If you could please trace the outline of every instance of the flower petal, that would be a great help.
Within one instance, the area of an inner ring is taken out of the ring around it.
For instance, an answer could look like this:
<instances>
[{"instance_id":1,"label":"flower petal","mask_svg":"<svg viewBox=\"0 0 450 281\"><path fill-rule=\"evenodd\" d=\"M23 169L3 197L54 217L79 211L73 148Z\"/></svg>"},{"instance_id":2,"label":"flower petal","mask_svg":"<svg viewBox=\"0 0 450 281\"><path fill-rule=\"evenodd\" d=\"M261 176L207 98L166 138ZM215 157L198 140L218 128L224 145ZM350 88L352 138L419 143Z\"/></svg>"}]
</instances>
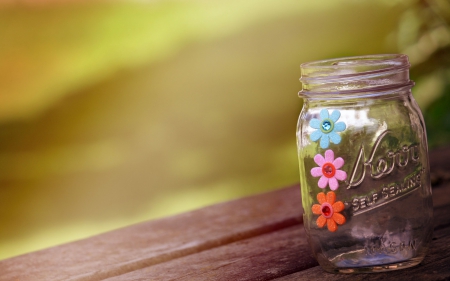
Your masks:
<instances>
[{"instance_id":1,"label":"flower petal","mask_svg":"<svg viewBox=\"0 0 450 281\"><path fill-rule=\"evenodd\" d=\"M326 197L326 201L331 205L333 205L335 202L336 198L336 194L332 191L331 191L327 193Z\"/></svg>"},{"instance_id":2,"label":"flower petal","mask_svg":"<svg viewBox=\"0 0 450 281\"><path fill-rule=\"evenodd\" d=\"M335 177L337 180L344 181L347 177L347 173L344 171L340 170L336 170L335 173Z\"/></svg>"},{"instance_id":3,"label":"flower petal","mask_svg":"<svg viewBox=\"0 0 450 281\"><path fill-rule=\"evenodd\" d=\"M327 109L322 109L320 112L320 116L322 120L329 118L329 113Z\"/></svg>"},{"instance_id":4,"label":"flower petal","mask_svg":"<svg viewBox=\"0 0 450 281\"><path fill-rule=\"evenodd\" d=\"M322 228L326 224L327 220L324 216L320 215L317 219L316 223L318 227Z\"/></svg>"},{"instance_id":5,"label":"flower petal","mask_svg":"<svg viewBox=\"0 0 450 281\"><path fill-rule=\"evenodd\" d=\"M327 134L322 134L322 137L320 141L320 147L324 149L328 148L329 144L330 143L329 138Z\"/></svg>"},{"instance_id":6,"label":"flower petal","mask_svg":"<svg viewBox=\"0 0 450 281\"><path fill-rule=\"evenodd\" d=\"M329 181L328 183L330 187L330 189L334 191L335 190L339 187L339 185L337 179L335 177L331 177L330 179L329 177Z\"/></svg>"},{"instance_id":7,"label":"flower petal","mask_svg":"<svg viewBox=\"0 0 450 281\"><path fill-rule=\"evenodd\" d=\"M331 218L330 219L326 219L327 221L327 226L329 231L331 232L335 232L337 229L337 225L335 221Z\"/></svg>"},{"instance_id":8,"label":"flower petal","mask_svg":"<svg viewBox=\"0 0 450 281\"><path fill-rule=\"evenodd\" d=\"M329 118L334 122L335 122L339 119L341 114L339 110L334 110L330 116Z\"/></svg>"},{"instance_id":9,"label":"flower petal","mask_svg":"<svg viewBox=\"0 0 450 281\"><path fill-rule=\"evenodd\" d=\"M340 135L333 131L329 133L328 136L332 143L337 144L339 144L341 142L341 138Z\"/></svg>"},{"instance_id":10,"label":"flower petal","mask_svg":"<svg viewBox=\"0 0 450 281\"><path fill-rule=\"evenodd\" d=\"M325 162L325 161L324 157L320 154L316 154L314 158L315 163L321 167L322 167Z\"/></svg>"},{"instance_id":11,"label":"flower petal","mask_svg":"<svg viewBox=\"0 0 450 281\"><path fill-rule=\"evenodd\" d=\"M317 199L320 205L321 204L322 204L326 202L326 196L324 192L321 192L317 194Z\"/></svg>"},{"instance_id":12,"label":"flower petal","mask_svg":"<svg viewBox=\"0 0 450 281\"><path fill-rule=\"evenodd\" d=\"M342 214L338 213L335 212L332 216L332 220L334 220L337 224L341 225L345 223L346 221L345 217Z\"/></svg>"},{"instance_id":13,"label":"flower petal","mask_svg":"<svg viewBox=\"0 0 450 281\"><path fill-rule=\"evenodd\" d=\"M339 202L334 203L332 206L334 212L337 213L335 212L340 212L344 210L345 208L345 206L343 202L341 201L337 201Z\"/></svg>"},{"instance_id":14,"label":"flower petal","mask_svg":"<svg viewBox=\"0 0 450 281\"><path fill-rule=\"evenodd\" d=\"M323 189L324 188L328 185L328 181L329 179L327 177L323 176L319 179L318 184L318 186Z\"/></svg>"},{"instance_id":15,"label":"flower petal","mask_svg":"<svg viewBox=\"0 0 450 281\"><path fill-rule=\"evenodd\" d=\"M311 133L310 137L311 141L315 142L316 141L320 139L322 137L323 133L322 134L321 130L317 130L315 131L312 133Z\"/></svg>"},{"instance_id":16,"label":"flower petal","mask_svg":"<svg viewBox=\"0 0 450 281\"><path fill-rule=\"evenodd\" d=\"M326 150L325 153L325 162L327 162L332 163L334 160L334 154L333 150L329 149L330 150Z\"/></svg>"},{"instance_id":17,"label":"flower petal","mask_svg":"<svg viewBox=\"0 0 450 281\"><path fill-rule=\"evenodd\" d=\"M340 132L345 130L346 128L346 124L343 122L338 122L334 124L334 128L333 131L336 132Z\"/></svg>"},{"instance_id":18,"label":"flower petal","mask_svg":"<svg viewBox=\"0 0 450 281\"><path fill-rule=\"evenodd\" d=\"M344 158L339 157L337 158L332 162L335 167L335 169L337 169L341 168L344 164L345 163L343 159Z\"/></svg>"},{"instance_id":19,"label":"flower petal","mask_svg":"<svg viewBox=\"0 0 450 281\"><path fill-rule=\"evenodd\" d=\"M315 129L320 129L321 121L318 119L314 118L310 120L309 126Z\"/></svg>"},{"instance_id":20,"label":"flower petal","mask_svg":"<svg viewBox=\"0 0 450 281\"><path fill-rule=\"evenodd\" d=\"M323 176L322 168L318 167L315 167L311 169L311 174L314 178L315 177Z\"/></svg>"},{"instance_id":21,"label":"flower petal","mask_svg":"<svg viewBox=\"0 0 450 281\"><path fill-rule=\"evenodd\" d=\"M317 215L321 215L322 214L321 209L322 209L321 205L317 204L314 204L312 207L312 212Z\"/></svg>"}]
</instances>

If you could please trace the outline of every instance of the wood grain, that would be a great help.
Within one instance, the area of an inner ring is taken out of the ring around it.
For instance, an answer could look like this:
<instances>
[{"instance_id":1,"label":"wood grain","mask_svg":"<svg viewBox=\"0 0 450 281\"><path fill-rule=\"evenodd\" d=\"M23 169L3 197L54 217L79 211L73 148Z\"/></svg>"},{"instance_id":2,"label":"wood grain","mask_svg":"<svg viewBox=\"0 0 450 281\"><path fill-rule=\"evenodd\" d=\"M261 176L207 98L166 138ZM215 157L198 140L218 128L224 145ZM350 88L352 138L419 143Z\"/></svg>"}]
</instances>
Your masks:
<instances>
[{"instance_id":1,"label":"wood grain","mask_svg":"<svg viewBox=\"0 0 450 281\"><path fill-rule=\"evenodd\" d=\"M316 266L317 262L311 257L308 243L307 243L303 227L299 224L289 228L247 239L181 258L111 278L105 279L109 281L130 280L171 280L190 281L211 280L218 281L241 280L270 280L274 278Z\"/></svg>"},{"instance_id":2,"label":"wood grain","mask_svg":"<svg viewBox=\"0 0 450 281\"><path fill-rule=\"evenodd\" d=\"M8 259L0 262L0 280L18 280L22 281L49 280L100 280L113 276L119 275L195 253L286 228L301 223L301 205L300 190L298 185L290 188L212 206L175 216L139 224L107 233L87 239Z\"/></svg>"},{"instance_id":3,"label":"wood grain","mask_svg":"<svg viewBox=\"0 0 450 281\"><path fill-rule=\"evenodd\" d=\"M277 280L281 281L306 280L345 280L350 276L331 274L323 271L312 257L306 237L302 226L297 225L289 228L244 240L196 254L177 259L126 274L106 279L107 281L132 280L215 280L219 281L236 280ZM448 213L450 202L449 197L443 196L439 193L434 193L434 199L440 202L439 207L435 207L434 222L435 231L431 248L425 260L419 266L404 270L384 273L351 275L352 280L389 280L393 278L400 280L410 280L420 275L421 280L440 280L450 277L450 254L450 217ZM450 191L450 185L440 186L436 190Z\"/></svg>"}]
</instances>

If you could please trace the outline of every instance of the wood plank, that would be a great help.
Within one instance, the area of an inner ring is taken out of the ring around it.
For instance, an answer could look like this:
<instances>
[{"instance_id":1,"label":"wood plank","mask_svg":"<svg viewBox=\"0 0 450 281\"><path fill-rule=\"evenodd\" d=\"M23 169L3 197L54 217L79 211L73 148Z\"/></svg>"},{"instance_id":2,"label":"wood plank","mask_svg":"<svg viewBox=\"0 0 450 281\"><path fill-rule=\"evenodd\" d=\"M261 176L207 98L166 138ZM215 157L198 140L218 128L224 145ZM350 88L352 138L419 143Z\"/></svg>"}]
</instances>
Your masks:
<instances>
[{"instance_id":1,"label":"wood plank","mask_svg":"<svg viewBox=\"0 0 450 281\"><path fill-rule=\"evenodd\" d=\"M300 224L289 228L247 239L170 261L115 277L106 279L105 281L152 280L202 281L207 280L221 281L240 280L270 280L274 278L316 266L317 262L311 257L309 246L305 238L305 232Z\"/></svg>"},{"instance_id":2,"label":"wood plank","mask_svg":"<svg viewBox=\"0 0 450 281\"><path fill-rule=\"evenodd\" d=\"M193 280L215 280L219 281L236 280L323 280L341 280L348 279L349 275L342 275L330 274L323 271L312 257L306 238L303 226L297 225L290 228L240 241L177 259L108 279L105 281L134 280L178 280L182 281ZM445 264L450 257L445 257L450 249L450 237L446 237L450 232L450 217L448 213L450 206L450 198L445 205L435 208L435 218L434 227L436 231L429 254L421 266L392 273L378 273L376 279L391 278L395 273L398 279L406 273L409 278L419 273L428 278L422 280L438 280L442 277L450 278L450 272L443 270L438 275L433 272L440 267L445 268ZM360 280L374 278L372 273L362 275L353 275L351 279ZM450 184L439 188L450 194ZM438 279L428 279L433 276ZM434 195L435 199L439 197L438 195ZM298 273L290 275L293 271Z\"/></svg>"},{"instance_id":3,"label":"wood plank","mask_svg":"<svg viewBox=\"0 0 450 281\"><path fill-rule=\"evenodd\" d=\"M23 281L48 280L75 280L79 281L92 280L99 280L133 271L170 260L235 242L241 240L280 230L300 223L302 213L300 192L299 185L288 188L208 207L188 213L135 225L86 239L5 260L0 262L0 280L18 280Z\"/></svg>"}]
</instances>

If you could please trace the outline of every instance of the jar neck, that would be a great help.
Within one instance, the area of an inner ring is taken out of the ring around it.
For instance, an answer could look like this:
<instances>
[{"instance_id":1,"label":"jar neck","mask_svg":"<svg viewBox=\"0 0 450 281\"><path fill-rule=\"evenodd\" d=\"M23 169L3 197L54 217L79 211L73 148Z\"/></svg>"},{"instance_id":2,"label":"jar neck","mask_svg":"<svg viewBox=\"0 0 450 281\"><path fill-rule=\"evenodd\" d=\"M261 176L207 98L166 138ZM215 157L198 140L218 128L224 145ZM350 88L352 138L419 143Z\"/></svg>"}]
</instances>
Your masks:
<instances>
[{"instance_id":1,"label":"jar neck","mask_svg":"<svg viewBox=\"0 0 450 281\"><path fill-rule=\"evenodd\" d=\"M299 97L310 98L319 98L336 99L362 97L366 96L370 97L382 95L410 89L415 83L409 79L409 70L410 64L407 56L400 54L384 54L380 55L375 55L350 57L326 60L305 63L301 65L301 76L300 80L303 85L303 89L299 93Z\"/></svg>"}]
</instances>

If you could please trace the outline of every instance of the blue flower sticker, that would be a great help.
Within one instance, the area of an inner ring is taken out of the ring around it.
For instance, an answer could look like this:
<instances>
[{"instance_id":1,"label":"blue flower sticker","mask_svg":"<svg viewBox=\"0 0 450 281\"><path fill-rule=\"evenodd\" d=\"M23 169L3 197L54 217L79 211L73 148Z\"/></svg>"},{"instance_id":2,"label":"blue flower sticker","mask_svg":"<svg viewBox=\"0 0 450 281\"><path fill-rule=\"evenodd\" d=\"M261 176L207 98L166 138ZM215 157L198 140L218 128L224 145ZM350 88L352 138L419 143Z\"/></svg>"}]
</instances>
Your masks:
<instances>
[{"instance_id":1,"label":"blue flower sticker","mask_svg":"<svg viewBox=\"0 0 450 281\"><path fill-rule=\"evenodd\" d=\"M328 109L322 109L320 113L320 119L313 118L310 122L310 127L317 129L310 135L310 139L314 142L320 140L320 147L324 149L328 148L330 141L335 144L339 144L341 141L341 137L337 133L345 130L347 125L343 122L337 122L341 114L339 110L335 110L329 115Z\"/></svg>"}]
</instances>

